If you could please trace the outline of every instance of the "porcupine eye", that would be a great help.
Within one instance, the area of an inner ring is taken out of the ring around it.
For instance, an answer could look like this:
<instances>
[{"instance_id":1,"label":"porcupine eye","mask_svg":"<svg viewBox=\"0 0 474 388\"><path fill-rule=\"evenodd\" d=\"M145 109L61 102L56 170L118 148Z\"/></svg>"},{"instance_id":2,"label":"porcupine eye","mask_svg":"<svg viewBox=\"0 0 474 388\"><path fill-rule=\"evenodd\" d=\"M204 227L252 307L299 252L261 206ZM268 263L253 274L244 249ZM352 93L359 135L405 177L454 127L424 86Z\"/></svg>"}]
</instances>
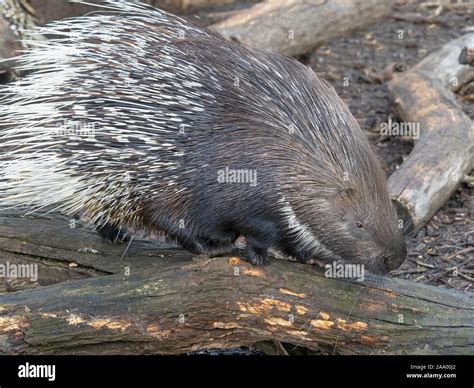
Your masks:
<instances>
[{"instance_id":1,"label":"porcupine eye","mask_svg":"<svg viewBox=\"0 0 474 388\"><path fill-rule=\"evenodd\" d=\"M356 226L359 228L363 228L363 224L359 222L356 222Z\"/></svg>"}]
</instances>

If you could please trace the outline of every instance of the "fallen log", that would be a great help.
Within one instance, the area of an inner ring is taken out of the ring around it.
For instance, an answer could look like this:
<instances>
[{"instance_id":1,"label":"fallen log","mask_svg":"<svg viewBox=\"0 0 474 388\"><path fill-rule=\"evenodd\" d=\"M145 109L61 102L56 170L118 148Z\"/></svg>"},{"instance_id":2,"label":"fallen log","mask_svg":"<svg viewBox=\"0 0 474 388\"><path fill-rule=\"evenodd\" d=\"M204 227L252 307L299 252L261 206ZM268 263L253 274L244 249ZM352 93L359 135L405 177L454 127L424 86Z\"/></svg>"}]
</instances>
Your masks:
<instances>
[{"instance_id":1,"label":"fallen log","mask_svg":"<svg viewBox=\"0 0 474 388\"><path fill-rule=\"evenodd\" d=\"M390 192L407 220L417 229L424 225L448 199L474 167L474 123L461 109L453 92L474 79L474 68L459 63L459 57L465 47L474 47L474 33L469 33L446 44L439 50L431 54L407 72L396 74L389 84L389 94L397 115L404 121L414 125L419 124L420 136L415 141L413 150L398 170L393 173L388 182Z\"/></svg>"},{"instance_id":2,"label":"fallen log","mask_svg":"<svg viewBox=\"0 0 474 388\"><path fill-rule=\"evenodd\" d=\"M284 260L271 260L268 266L255 267L236 257L220 258L196 257L172 247L156 247L148 242L132 242L127 255L120 261L125 246L109 246L93 233L70 228L71 221L64 217L45 216L20 218L16 215L2 212L0 219L0 263L15 259L52 268L67 268L74 272L81 270L85 278L8 293L0 293L0 354L175 354L212 348L228 348L252 344L260 341L273 340L332 354L471 354L474 350L473 294L456 292L396 279L370 277L364 282L329 279L317 268Z\"/></svg>"},{"instance_id":3,"label":"fallen log","mask_svg":"<svg viewBox=\"0 0 474 388\"><path fill-rule=\"evenodd\" d=\"M290 56L303 54L320 45L354 30L378 21L389 13L394 2L393 0L368 0L364 1L350 0L315 0L311 1L291 0L284 0L280 1L267 1L259 3L248 9L243 10L227 19L210 26L228 39L238 41L250 47L263 49Z\"/></svg>"},{"instance_id":4,"label":"fallen log","mask_svg":"<svg viewBox=\"0 0 474 388\"><path fill-rule=\"evenodd\" d=\"M215 6L220 6L235 3L238 1L234 0L168 0L165 4L180 10L184 11L192 9Z\"/></svg>"}]
</instances>

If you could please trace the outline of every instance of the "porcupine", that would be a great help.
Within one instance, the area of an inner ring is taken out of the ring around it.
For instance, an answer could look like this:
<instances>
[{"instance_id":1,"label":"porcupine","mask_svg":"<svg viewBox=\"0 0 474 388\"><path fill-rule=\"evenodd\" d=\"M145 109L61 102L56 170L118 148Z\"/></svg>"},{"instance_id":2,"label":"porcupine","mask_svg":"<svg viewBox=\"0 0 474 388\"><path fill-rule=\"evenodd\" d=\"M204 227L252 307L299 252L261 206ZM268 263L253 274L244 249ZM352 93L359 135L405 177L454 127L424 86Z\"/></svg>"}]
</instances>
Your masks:
<instances>
[{"instance_id":1,"label":"porcupine","mask_svg":"<svg viewBox=\"0 0 474 388\"><path fill-rule=\"evenodd\" d=\"M31 43L34 47L20 56L21 69L32 72L23 79L3 87L0 118L0 197L3 201L32 205L34 210L48 208L72 215L80 213L105 235L114 236L124 229L166 232L188 251L216 256L230 253L238 236L247 238L246 256L253 264L262 264L270 247L303 262L313 258L364 264L369 271L382 273L398 267L406 256L405 244L386 186L384 173L362 130L334 89L307 67L296 60L227 41L217 34L182 18L146 5L109 1L102 5L101 12L56 22L37 30L51 40ZM219 181L218 174L226 169L255 172L256 184L235 184Z\"/></svg>"}]
</instances>

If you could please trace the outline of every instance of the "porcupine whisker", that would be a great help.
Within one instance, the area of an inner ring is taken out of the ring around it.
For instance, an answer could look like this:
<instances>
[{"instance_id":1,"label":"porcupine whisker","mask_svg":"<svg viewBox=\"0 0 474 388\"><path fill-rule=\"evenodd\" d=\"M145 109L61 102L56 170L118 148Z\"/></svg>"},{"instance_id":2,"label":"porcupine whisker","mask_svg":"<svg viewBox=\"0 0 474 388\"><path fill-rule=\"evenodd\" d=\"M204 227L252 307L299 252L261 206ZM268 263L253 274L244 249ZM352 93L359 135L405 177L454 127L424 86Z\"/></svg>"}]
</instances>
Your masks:
<instances>
[{"instance_id":1,"label":"porcupine whisker","mask_svg":"<svg viewBox=\"0 0 474 388\"><path fill-rule=\"evenodd\" d=\"M383 278L381 277L377 277L375 280L375 284L376 288L380 291L382 290L381 285L383 282ZM365 298L368 294L370 290L370 287L366 287L366 291L362 298L361 299L360 303L362 304L365 300ZM376 318L375 319L376 320L380 320L383 310L381 309L380 309ZM374 320L374 318L367 318L367 322L370 329L370 321L373 320Z\"/></svg>"},{"instance_id":2,"label":"porcupine whisker","mask_svg":"<svg viewBox=\"0 0 474 388\"><path fill-rule=\"evenodd\" d=\"M121 263L127 252L135 236L133 234L130 238L130 239L118 263Z\"/></svg>"},{"instance_id":3,"label":"porcupine whisker","mask_svg":"<svg viewBox=\"0 0 474 388\"><path fill-rule=\"evenodd\" d=\"M384 285L387 279L383 276L376 276L371 278L374 280L374 285L377 290L377 292L385 292L383 291L387 289ZM375 320L379 320L384 310L380 309L378 313L377 318L375 318ZM414 297L417 300L421 300L416 296L412 292L410 296ZM406 288L409 292L411 290L411 286L409 286ZM367 290L367 294L369 290L369 288L368 287Z\"/></svg>"},{"instance_id":4,"label":"porcupine whisker","mask_svg":"<svg viewBox=\"0 0 474 388\"><path fill-rule=\"evenodd\" d=\"M404 235L408 230L410 230L414 224L414 220L413 222L412 218L409 218L407 222L404 223L404 226L402 230Z\"/></svg>"},{"instance_id":5,"label":"porcupine whisker","mask_svg":"<svg viewBox=\"0 0 474 388\"><path fill-rule=\"evenodd\" d=\"M113 241L114 244L116 244L120 235L120 234L122 230L122 225L120 225L117 232L115 237Z\"/></svg>"},{"instance_id":6,"label":"porcupine whisker","mask_svg":"<svg viewBox=\"0 0 474 388\"><path fill-rule=\"evenodd\" d=\"M317 320L323 312L329 305L329 303L325 303L315 318L307 318L303 324L299 327L298 331L299 331L303 330L308 323L312 320ZM349 287L350 282L349 284L348 282L343 282L345 283L342 289L343 292L347 287ZM314 328L311 324L306 332L308 335ZM303 341L303 339L302 339L294 346L293 350L295 350Z\"/></svg>"},{"instance_id":7,"label":"porcupine whisker","mask_svg":"<svg viewBox=\"0 0 474 388\"><path fill-rule=\"evenodd\" d=\"M329 303L326 303L316 317L317 318L308 318L298 330L302 330L307 324L310 320L314 319L314 320L318 319L322 312L327 308L328 304ZM342 291L344 291L350 284L354 284L351 282L345 282L344 287L343 285ZM294 346L293 350L294 350L301 344L303 340L301 340ZM307 331L307 333L309 333L314 329L311 325ZM366 287L365 288L365 295L367 295L370 288ZM361 291L363 286L361 284L361 288L357 297L359 297ZM364 297L364 296L362 296L362 298L361 303Z\"/></svg>"},{"instance_id":8,"label":"porcupine whisker","mask_svg":"<svg viewBox=\"0 0 474 388\"><path fill-rule=\"evenodd\" d=\"M352 304L348 314L345 320L345 322L348 322L349 319L358 300L361 294L364 287L360 286L359 292L358 292L356 297L355 298L353 303ZM334 346L333 351L335 355L336 353L337 347L341 334L340 332L337 336Z\"/></svg>"}]
</instances>

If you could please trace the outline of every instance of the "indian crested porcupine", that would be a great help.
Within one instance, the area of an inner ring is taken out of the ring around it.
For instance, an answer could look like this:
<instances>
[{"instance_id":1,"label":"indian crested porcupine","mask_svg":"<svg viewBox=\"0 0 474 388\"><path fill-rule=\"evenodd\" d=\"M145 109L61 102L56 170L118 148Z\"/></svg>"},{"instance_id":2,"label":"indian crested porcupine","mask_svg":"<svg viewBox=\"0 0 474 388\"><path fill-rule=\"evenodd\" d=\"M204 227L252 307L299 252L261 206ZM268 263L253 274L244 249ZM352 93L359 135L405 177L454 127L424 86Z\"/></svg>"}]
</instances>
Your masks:
<instances>
[{"instance_id":1,"label":"indian crested porcupine","mask_svg":"<svg viewBox=\"0 0 474 388\"><path fill-rule=\"evenodd\" d=\"M231 252L239 235L246 236L248 260L257 265L265 259L268 248L274 248L303 262L309 259L338 260L364 264L373 272L384 272L398 267L406 256L405 244L387 191L384 174L359 125L331 86L319 79L311 69L294 60L227 41L215 33L183 19L146 5L109 1L97 13L53 23L37 31L51 40L30 42L33 47L20 56L21 69L30 72L26 77L2 88L0 106L0 197L3 203L29 204L36 210L46 208L72 215L79 214L97 225L103 233L118 233L122 228L164 232L192 252L217 255Z\"/></svg>"}]
</instances>

